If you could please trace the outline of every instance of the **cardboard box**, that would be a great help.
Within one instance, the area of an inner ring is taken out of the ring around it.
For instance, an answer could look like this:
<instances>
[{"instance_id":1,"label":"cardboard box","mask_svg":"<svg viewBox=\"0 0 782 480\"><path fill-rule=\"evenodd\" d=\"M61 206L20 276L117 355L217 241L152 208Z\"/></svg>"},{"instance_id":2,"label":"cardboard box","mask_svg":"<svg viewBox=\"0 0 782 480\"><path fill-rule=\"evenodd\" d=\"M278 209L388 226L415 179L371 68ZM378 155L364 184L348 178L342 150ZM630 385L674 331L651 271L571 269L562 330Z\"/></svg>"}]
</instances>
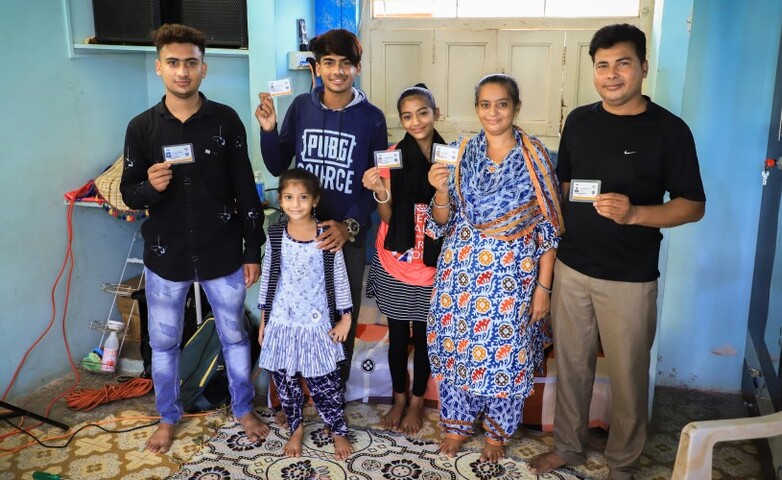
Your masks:
<instances>
[{"instance_id":1,"label":"cardboard box","mask_svg":"<svg viewBox=\"0 0 782 480\"><path fill-rule=\"evenodd\" d=\"M122 320L126 326L126 340L140 341L141 337L141 320L139 315L137 311L134 311L133 315L129 317L126 313L122 313Z\"/></svg>"},{"instance_id":2,"label":"cardboard box","mask_svg":"<svg viewBox=\"0 0 782 480\"><path fill-rule=\"evenodd\" d=\"M129 296L117 295L116 300L116 305L124 323L126 324L126 339L138 341L141 339L141 328L140 313L138 303ZM144 286L144 281L140 274L136 276L125 280L121 284L128 287L133 293Z\"/></svg>"}]
</instances>

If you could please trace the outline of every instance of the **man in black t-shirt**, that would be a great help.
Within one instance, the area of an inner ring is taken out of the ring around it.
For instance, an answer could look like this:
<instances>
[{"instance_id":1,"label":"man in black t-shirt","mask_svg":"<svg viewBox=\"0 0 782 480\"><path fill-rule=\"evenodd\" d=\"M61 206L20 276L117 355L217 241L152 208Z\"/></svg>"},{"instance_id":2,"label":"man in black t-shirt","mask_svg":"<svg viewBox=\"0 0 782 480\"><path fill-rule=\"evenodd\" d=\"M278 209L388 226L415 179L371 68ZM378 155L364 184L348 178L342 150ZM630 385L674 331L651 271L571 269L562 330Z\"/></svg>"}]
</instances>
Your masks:
<instances>
[{"instance_id":1,"label":"man in black t-shirt","mask_svg":"<svg viewBox=\"0 0 782 480\"><path fill-rule=\"evenodd\" d=\"M636 27L624 24L606 26L594 34L589 50L594 66L594 86L603 101L577 108L569 115L561 136L557 171L566 200L563 204L564 233L558 251L551 306L558 375L554 425L555 449L530 460L530 470L538 475L568 464L584 464L589 437L588 422L598 349L602 343L611 382L612 411L605 455L612 479L633 479L644 446L647 428L650 352L656 331L656 307L660 230L699 220L705 212L705 199L693 137L685 122L640 93L648 68L645 34Z\"/></svg>"}]
</instances>

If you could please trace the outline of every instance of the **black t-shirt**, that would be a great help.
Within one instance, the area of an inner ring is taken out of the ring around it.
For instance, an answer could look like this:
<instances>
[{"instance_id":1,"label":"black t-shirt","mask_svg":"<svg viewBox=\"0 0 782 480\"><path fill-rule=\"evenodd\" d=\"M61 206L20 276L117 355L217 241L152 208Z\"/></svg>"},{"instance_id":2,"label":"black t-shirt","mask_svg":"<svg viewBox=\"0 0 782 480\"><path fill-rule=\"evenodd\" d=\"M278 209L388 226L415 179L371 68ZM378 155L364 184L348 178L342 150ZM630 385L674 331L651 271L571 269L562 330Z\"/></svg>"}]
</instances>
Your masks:
<instances>
[{"instance_id":1,"label":"black t-shirt","mask_svg":"<svg viewBox=\"0 0 782 480\"><path fill-rule=\"evenodd\" d=\"M252 167L248 156L245 128L235 111L226 105L210 101L201 94L203 103L199 111L183 123L169 112L163 101L131 120L127 128L125 143L125 162L120 189L125 203L133 209L149 209L149 217L142 226L145 266L169 281L209 280L231 274L243 264L261 264L261 246L265 241L263 211L254 182ZM172 165L173 179L163 192L157 192L148 182L147 171L152 164L166 161L165 152L174 146L191 145L195 162Z\"/></svg>"},{"instance_id":2,"label":"black t-shirt","mask_svg":"<svg viewBox=\"0 0 782 480\"><path fill-rule=\"evenodd\" d=\"M647 99L647 111L637 115L620 116L607 113L600 102L575 109L569 116L562 133L558 157L557 173L561 182L570 182L574 179L601 180L601 193L615 192L627 195L633 205L649 205L662 204L667 191L672 199L679 197L694 201L706 201L692 133L683 120ZM569 202L565 192L563 206L564 232L558 251L558 258L568 266L588 276L607 280L641 282L652 281L659 276L658 265L659 249L662 236L658 228L622 225L597 214L592 203Z\"/></svg>"}]
</instances>

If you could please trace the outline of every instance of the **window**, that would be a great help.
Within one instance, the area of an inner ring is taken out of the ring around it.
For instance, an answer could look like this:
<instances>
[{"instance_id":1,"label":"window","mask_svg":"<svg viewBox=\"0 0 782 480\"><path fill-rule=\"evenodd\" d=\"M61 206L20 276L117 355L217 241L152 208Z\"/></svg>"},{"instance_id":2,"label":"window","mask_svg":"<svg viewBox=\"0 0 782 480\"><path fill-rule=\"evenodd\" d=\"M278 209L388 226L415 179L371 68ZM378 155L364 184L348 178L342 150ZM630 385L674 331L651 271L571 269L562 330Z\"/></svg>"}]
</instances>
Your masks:
<instances>
[{"instance_id":1,"label":"window","mask_svg":"<svg viewBox=\"0 0 782 480\"><path fill-rule=\"evenodd\" d=\"M506 0L373 0L374 16L378 18L517 18L521 17L542 18L630 17L638 17L640 10L640 0L601 0L597 1L573 0L518 0L510 2Z\"/></svg>"}]
</instances>

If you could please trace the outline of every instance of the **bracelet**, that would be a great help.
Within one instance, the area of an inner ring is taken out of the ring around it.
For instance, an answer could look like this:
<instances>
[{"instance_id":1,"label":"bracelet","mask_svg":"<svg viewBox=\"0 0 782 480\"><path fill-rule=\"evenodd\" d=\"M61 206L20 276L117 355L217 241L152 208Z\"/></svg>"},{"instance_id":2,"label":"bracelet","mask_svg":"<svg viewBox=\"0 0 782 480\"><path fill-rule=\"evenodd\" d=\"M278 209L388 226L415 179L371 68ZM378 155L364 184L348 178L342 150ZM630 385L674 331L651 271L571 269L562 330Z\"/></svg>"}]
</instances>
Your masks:
<instances>
[{"instance_id":1,"label":"bracelet","mask_svg":"<svg viewBox=\"0 0 782 480\"><path fill-rule=\"evenodd\" d=\"M387 196L386 200L382 201L379 200L376 194L377 193L373 191L373 197L376 201L377 203L381 204L385 204L389 202L391 196L389 191L386 187L385 189L386 195Z\"/></svg>"},{"instance_id":2,"label":"bracelet","mask_svg":"<svg viewBox=\"0 0 782 480\"><path fill-rule=\"evenodd\" d=\"M538 279L536 282L537 286L541 288L542 290L550 295L552 293L552 289L544 286L542 284Z\"/></svg>"},{"instance_id":3,"label":"bracelet","mask_svg":"<svg viewBox=\"0 0 782 480\"><path fill-rule=\"evenodd\" d=\"M436 195L435 195L432 200L433 206L436 208L443 209L450 208L450 202L443 204L442 205L437 203L435 199L436 197Z\"/></svg>"}]
</instances>

